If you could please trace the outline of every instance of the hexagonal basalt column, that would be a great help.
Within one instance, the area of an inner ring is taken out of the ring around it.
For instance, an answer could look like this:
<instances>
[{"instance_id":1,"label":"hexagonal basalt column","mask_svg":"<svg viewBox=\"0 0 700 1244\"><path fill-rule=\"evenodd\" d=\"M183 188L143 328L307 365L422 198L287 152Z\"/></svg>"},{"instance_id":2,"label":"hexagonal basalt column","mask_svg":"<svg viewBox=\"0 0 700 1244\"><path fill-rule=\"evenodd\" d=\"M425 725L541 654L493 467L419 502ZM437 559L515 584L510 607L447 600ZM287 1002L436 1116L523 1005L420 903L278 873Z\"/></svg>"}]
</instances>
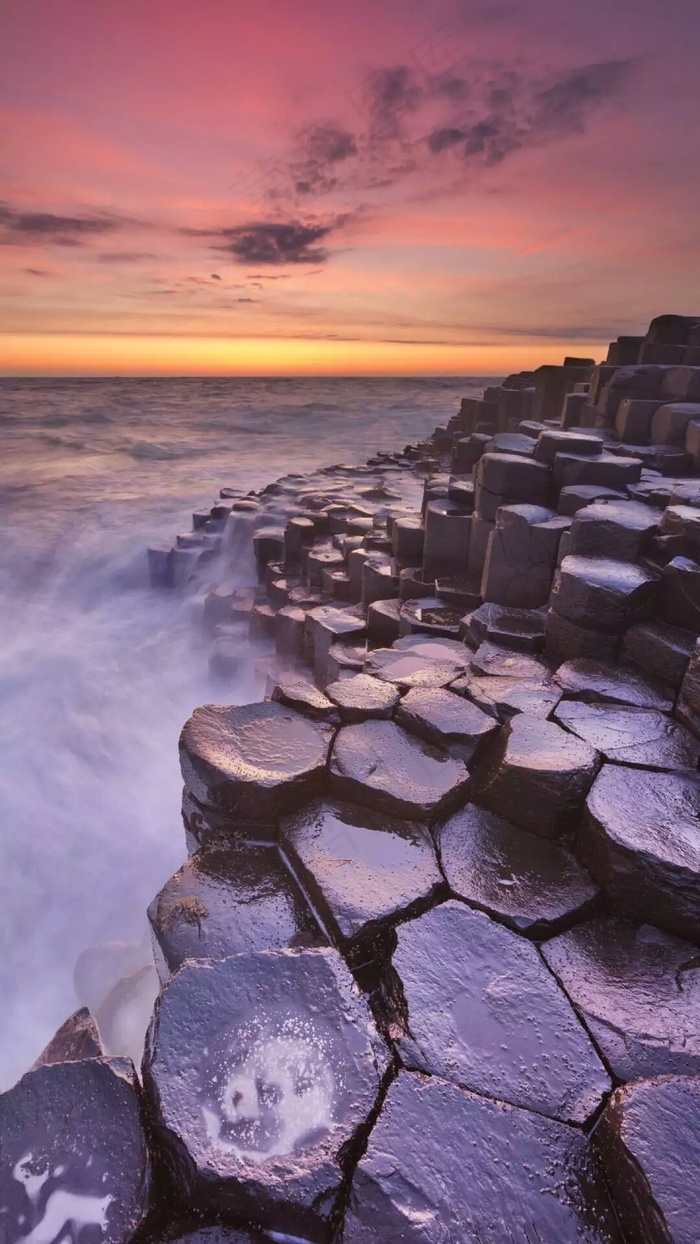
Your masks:
<instances>
[{"instance_id":1,"label":"hexagonal basalt column","mask_svg":"<svg viewBox=\"0 0 700 1244\"><path fill-rule=\"evenodd\" d=\"M700 942L700 774L662 773L613 765L604 765L589 794L580 835L580 849L584 862L604 890L613 909L653 923L696 944Z\"/></svg>"},{"instance_id":2,"label":"hexagonal basalt column","mask_svg":"<svg viewBox=\"0 0 700 1244\"><path fill-rule=\"evenodd\" d=\"M620 705L564 700L554 712L555 720L573 734L598 750L605 760L616 763L661 770L697 769L700 752L700 743L687 730L660 711Z\"/></svg>"},{"instance_id":3,"label":"hexagonal basalt column","mask_svg":"<svg viewBox=\"0 0 700 1244\"><path fill-rule=\"evenodd\" d=\"M91 1058L81 1061L56 1063L30 1071L11 1089L0 1095L0 1237L4 1244L48 1244L55 1240L99 1240L104 1244L128 1244L146 1218L150 1181L150 1162L141 1118L136 1075L130 1060Z\"/></svg>"},{"instance_id":4,"label":"hexagonal basalt column","mask_svg":"<svg viewBox=\"0 0 700 1244\"><path fill-rule=\"evenodd\" d=\"M266 702L241 707L208 705L196 710L183 729L180 740L180 763L185 784L201 805L228 813L231 817L257 824L268 824L320 794L325 783L326 766L333 730L277 703Z\"/></svg>"},{"instance_id":5,"label":"hexagonal basalt column","mask_svg":"<svg viewBox=\"0 0 700 1244\"><path fill-rule=\"evenodd\" d=\"M452 894L483 909L518 932L534 938L549 936L565 928L592 906L599 892L591 878L564 847L512 826L496 815L474 805L469 805L439 828L435 835L443 870Z\"/></svg>"},{"instance_id":6,"label":"hexagonal basalt column","mask_svg":"<svg viewBox=\"0 0 700 1244\"><path fill-rule=\"evenodd\" d=\"M408 734L393 722L372 720L340 729L334 745L329 772L329 788L335 798L358 802L375 810L422 821L430 821L456 807L466 796L469 773L463 761L454 758L445 751Z\"/></svg>"},{"instance_id":7,"label":"hexagonal basalt column","mask_svg":"<svg viewBox=\"0 0 700 1244\"><path fill-rule=\"evenodd\" d=\"M606 1180L626 1238L634 1244L691 1244L697 1240L700 1205L698 1174L700 1167L700 1082L698 1078L663 1077L627 1085L617 1090L606 1108L595 1134L594 1145L606 1173Z\"/></svg>"},{"instance_id":8,"label":"hexagonal basalt column","mask_svg":"<svg viewBox=\"0 0 700 1244\"><path fill-rule=\"evenodd\" d=\"M543 962L535 946L478 911L452 899L415 920L397 926L397 944L386 979L383 1017L405 1067L444 1077L466 1088L563 1121L583 1123L598 1107L611 1082L567 998Z\"/></svg>"},{"instance_id":9,"label":"hexagonal basalt column","mask_svg":"<svg viewBox=\"0 0 700 1244\"><path fill-rule=\"evenodd\" d=\"M314 944L322 939L302 897L273 846L250 845L233 840L227 849L210 849L195 855L169 880L150 905L148 915L151 924L155 955L161 983L165 983L186 959L219 959L243 952Z\"/></svg>"},{"instance_id":10,"label":"hexagonal basalt column","mask_svg":"<svg viewBox=\"0 0 700 1244\"><path fill-rule=\"evenodd\" d=\"M415 688L407 693L400 702L396 715L396 722L407 730L430 743L444 748L452 755L467 762L476 762L498 730L498 723L473 703L449 690L438 688Z\"/></svg>"},{"instance_id":11,"label":"hexagonal basalt column","mask_svg":"<svg viewBox=\"0 0 700 1244\"><path fill-rule=\"evenodd\" d=\"M342 1244L486 1244L569 1241L585 1244L622 1244L602 1178L581 1130L464 1090L438 1079L402 1072L391 1086L366 1151L354 1175Z\"/></svg>"},{"instance_id":12,"label":"hexagonal basalt column","mask_svg":"<svg viewBox=\"0 0 700 1244\"><path fill-rule=\"evenodd\" d=\"M163 990L149 1035L143 1074L158 1142L165 1151L183 1195L191 1205L255 1226L303 1237L318 1244L329 1241L337 1200L347 1163L374 1107L388 1062L386 1050L378 1038L366 1006L340 956L333 950L278 951L236 956L217 963L186 963Z\"/></svg>"},{"instance_id":13,"label":"hexagonal basalt column","mask_svg":"<svg viewBox=\"0 0 700 1244\"><path fill-rule=\"evenodd\" d=\"M591 1033L616 1079L623 1081L665 1074L700 1074L700 981L697 970L699 963L697 947L647 924L639 926L611 916L601 916L547 941L542 948L543 955Z\"/></svg>"},{"instance_id":14,"label":"hexagonal basalt column","mask_svg":"<svg viewBox=\"0 0 700 1244\"><path fill-rule=\"evenodd\" d=\"M528 713L520 713L505 725L498 741L482 767L474 776L477 801L514 824L546 838L555 837L569 826L583 807L586 796L599 767L599 757L594 749L553 723Z\"/></svg>"},{"instance_id":15,"label":"hexagonal basalt column","mask_svg":"<svg viewBox=\"0 0 700 1244\"><path fill-rule=\"evenodd\" d=\"M398 920L427 908L445 888L431 837L425 826L347 803L318 802L281 822L281 850L332 941L355 967L367 962L385 949L387 932Z\"/></svg>"}]
</instances>

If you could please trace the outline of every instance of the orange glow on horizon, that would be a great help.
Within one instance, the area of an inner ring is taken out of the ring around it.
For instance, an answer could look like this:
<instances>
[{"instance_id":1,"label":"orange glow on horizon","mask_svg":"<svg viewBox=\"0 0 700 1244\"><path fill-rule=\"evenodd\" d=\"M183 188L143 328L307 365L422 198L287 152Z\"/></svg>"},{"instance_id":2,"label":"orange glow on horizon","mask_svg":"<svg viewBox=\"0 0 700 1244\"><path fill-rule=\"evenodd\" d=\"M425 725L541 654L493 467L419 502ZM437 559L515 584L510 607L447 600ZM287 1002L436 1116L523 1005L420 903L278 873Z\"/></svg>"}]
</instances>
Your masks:
<instances>
[{"instance_id":1,"label":"orange glow on horizon","mask_svg":"<svg viewBox=\"0 0 700 1244\"><path fill-rule=\"evenodd\" d=\"M562 363L565 353L596 357L604 355L607 343L520 341L513 343L455 345L286 338L240 338L65 334L0 334L0 375L5 377L80 376L176 376L441 375L499 375L552 363Z\"/></svg>"}]
</instances>

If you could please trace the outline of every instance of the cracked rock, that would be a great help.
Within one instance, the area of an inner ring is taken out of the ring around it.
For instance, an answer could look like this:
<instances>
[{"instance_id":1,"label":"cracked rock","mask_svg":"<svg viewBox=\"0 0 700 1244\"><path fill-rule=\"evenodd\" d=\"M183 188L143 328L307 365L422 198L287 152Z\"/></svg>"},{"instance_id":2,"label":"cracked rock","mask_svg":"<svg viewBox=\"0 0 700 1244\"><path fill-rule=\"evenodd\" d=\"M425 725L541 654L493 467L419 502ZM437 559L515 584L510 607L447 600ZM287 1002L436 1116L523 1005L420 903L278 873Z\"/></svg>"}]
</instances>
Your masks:
<instances>
[{"instance_id":1,"label":"cracked rock","mask_svg":"<svg viewBox=\"0 0 700 1244\"><path fill-rule=\"evenodd\" d=\"M696 947L650 925L639 926L612 916L602 916L551 939L542 948L542 953L586 1025L617 1081L625 1081L667 1074L699 1074L700 1068L700 956Z\"/></svg>"},{"instance_id":2,"label":"cracked rock","mask_svg":"<svg viewBox=\"0 0 700 1244\"><path fill-rule=\"evenodd\" d=\"M544 684L540 681L496 676L479 676L471 674L451 684L451 690L470 699L484 712L504 722L520 712L547 718L560 701L563 693L560 688L551 683Z\"/></svg>"},{"instance_id":3,"label":"cracked rock","mask_svg":"<svg viewBox=\"0 0 700 1244\"><path fill-rule=\"evenodd\" d=\"M199 803L255 823L268 823L320 794L325 781L327 759L333 734L332 727L310 720L293 710L276 703L266 702L241 707L209 705L196 709L180 736L180 760L184 782Z\"/></svg>"},{"instance_id":4,"label":"cracked rock","mask_svg":"<svg viewBox=\"0 0 700 1244\"><path fill-rule=\"evenodd\" d=\"M627 1085L617 1090L606 1107L594 1137L594 1145L605 1171L611 1197L627 1239L637 1244L693 1244L697 1239L700 1199L698 1176L700 1165L700 1081L696 1078L663 1077Z\"/></svg>"},{"instance_id":5,"label":"cracked rock","mask_svg":"<svg viewBox=\"0 0 700 1244\"><path fill-rule=\"evenodd\" d=\"M474 780L477 801L513 824L546 838L555 837L569 827L582 808L599 766L598 754L591 746L569 734L556 724L522 712L504 725L500 736Z\"/></svg>"},{"instance_id":6,"label":"cracked rock","mask_svg":"<svg viewBox=\"0 0 700 1244\"><path fill-rule=\"evenodd\" d=\"M495 527L489 537L481 584L481 594L486 601L523 609L531 609L545 605L549 597L552 576L556 567L558 549L562 534L569 526L569 520L541 507L530 505L509 505L498 509Z\"/></svg>"},{"instance_id":7,"label":"cracked rock","mask_svg":"<svg viewBox=\"0 0 700 1244\"><path fill-rule=\"evenodd\" d=\"M328 1242L345 1167L375 1105L388 1059L349 971L334 949L297 951L283 950L240 955L216 963L186 962L163 989L149 1034L143 1074L158 1142L186 1201L250 1225L301 1236L317 1244Z\"/></svg>"},{"instance_id":8,"label":"cracked rock","mask_svg":"<svg viewBox=\"0 0 700 1244\"><path fill-rule=\"evenodd\" d=\"M582 1132L535 1114L463 1090L440 1079L402 1072L391 1086L366 1150L354 1174L342 1244L499 1244L509 1241L530 1242L579 1241L583 1244L620 1244L620 1238L604 1184Z\"/></svg>"},{"instance_id":9,"label":"cracked rock","mask_svg":"<svg viewBox=\"0 0 700 1244\"><path fill-rule=\"evenodd\" d=\"M614 765L604 765L590 792L580 834L580 849L583 862L604 890L613 908L640 920L647 920L670 932L696 943L700 941L700 775L660 773Z\"/></svg>"},{"instance_id":10,"label":"cracked rock","mask_svg":"<svg viewBox=\"0 0 700 1244\"><path fill-rule=\"evenodd\" d=\"M282 851L334 945L343 953L353 967L362 966L384 950L387 930L400 919L426 909L445 888L432 841L425 826L348 803L318 802L282 822L281 830Z\"/></svg>"},{"instance_id":11,"label":"cracked rock","mask_svg":"<svg viewBox=\"0 0 700 1244\"><path fill-rule=\"evenodd\" d=\"M672 712L674 699L672 690L664 685L632 670L611 665L603 662L583 658L565 662L556 672L555 681L563 690L565 697L575 698L589 702L601 701L666 712Z\"/></svg>"},{"instance_id":12,"label":"cracked rock","mask_svg":"<svg viewBox=\"0 0 700 1244\"><path fill-rule=\"evenodd\" d=\"M337 735L330 761L329 789L336 798L358 802L376 810L421 821L431 820L454 807L466 796L469 773L465 764L445 751L407 733L392 721L367 721L361 724L344 727Z\"/></svg>"},{"instance_id":13,"label":"cracked rock","mask_svg":"<svg viewBox=\"0 0 700 1244\"><path fill-rule=\"evenodd\" d=\"M156 963L162 985L188 959L220 959L239 953L308 944L319 940L318 930L297 887L287 873L275 847L232 843L227 849L212 849L193 855L166 884L150 905L148 915L152 931Z\"/></svg>"},{"instance_id":14,"label":"cracked rock","mask_svg":"<svg viewBox=\"0 0 700 1244\"><path fill-rule=\"evenodd\" d=\"M627 706L566 700L561 703L554 714L554 719L572 733L592 746L609 762L650 769L669 770L697 769L700 752L700 743L685 729L662 712Z\"/></svg>"},{"instance_id":15,"label":"cracked rock","mask_svg":"<svg viewBox=\"0 0 700 1244\"><path fill-rule=\"evenodd\" d=\"M341 719L345 723L356 723L370 718L387 719L392 717L395 708L399 701L399 692L393 685L367 674L358 674L354 677L341 679L326 687L326 695L337 708Z\"/></svg>"},{"instance_id":16,"label":"cracked rock","mask_svg":"<svg viewBox=\"0 0 700 1244\"><path fill-rule=\"evenodd\" d=\"M403 697L396 712L396 722L410 732L429 742L444 748L452 755L468 762L477 760L497 731L498 725L492 718L475 705L452 691L439 688L414 688Z\"/></svg>"},{"instance_id":17,"label":"cracked rock","mask_svg":"<svg viewBox=\"0 0 700 1244\"><path fill-rule=\"evenodd\" d=\"M430 655L420 650L378 649L368 654L364 666L365 672L405 690L415 687L445 687L465 671L470 654L464 645L460 645L464 653L464 658L460 661L449 655L444 657Z\"/></svg>"},{"instance_id":18,"label":"cracked rock","mask_svg":"<svg viewBox=\"0 0 700 1244\"><path fill-rule=\"evenodd\" d=\"M657 578L633 563L613 560L605 557L585 557L577 555L568 555L563 559L551 593L550 602L558 614L582 627L614 634L619 633L651 612L657 595L659 584Z\"/></svg>"},{"instance_id":19,"label":"cracked rock","mask_svg":"<svg viewBox=\"0 0 700 1244\"><path fill-rule=\"evenodd\" d=\"M27 1073L14 1087L0 1095L0 1236L5 1244L47 1244L60 1239L101 1240L102 1244L128 1244L146 1217L150 1184L150 1161L141 1119L137 1078L130 1060L119 1058L89 1058L78 1061L42 1065Z\"/></svg>"},{"instance_id":20,"label":"cracked rock","mask_svg":"<svg viewBox=\"0 0 700 1244\"><path fill-rule=\"evenodd\" d=\"M445 875L452 894L483 909L518 932L537 939L558 933L590 907L598 895L598 888L566 848L512 826L496 815L474 805L469 805L443 825L436 833L436 841Z\"/></svg>"},{"instance_id":21,"label":"cracked rock","mask_svg":"<svg viewBox=\"0 0 700 1244\"><path fill-rule=\"evenodd\" d=\"M463 1087L563 1121L584 1122L598 1107L611 1082L570 1003L543 962L535 946L478 911L452 900L398 927L386 994L394 1002L390 1029L404 1067L447 1078Z\"/></svg>"}]
</instances>

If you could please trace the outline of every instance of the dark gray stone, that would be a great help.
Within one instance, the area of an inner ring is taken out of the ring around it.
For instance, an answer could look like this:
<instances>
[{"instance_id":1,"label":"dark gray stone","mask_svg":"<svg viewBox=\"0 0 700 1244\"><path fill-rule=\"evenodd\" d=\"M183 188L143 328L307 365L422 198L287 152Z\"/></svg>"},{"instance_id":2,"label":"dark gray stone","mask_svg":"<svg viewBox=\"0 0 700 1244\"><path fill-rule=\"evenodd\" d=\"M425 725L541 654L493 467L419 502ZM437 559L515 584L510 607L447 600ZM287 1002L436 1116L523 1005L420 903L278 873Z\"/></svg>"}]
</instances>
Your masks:
<instances>
[{"instance_id":1,"label":"dark gray stone","mask_svg":"<svg viewBox=\"0 0 700 1244\"><path fill-rule=\"evenodd\" d=\"M469 773L464 763L438 748L408 734L392 721L367 721L361 724L348 726L339 731L332 751L329 774L329 789L335 798L361 803L376 810L421 821L430 821L457 806L466 796Z\"/></svg>"},{"instance_id":2,"label":"dark gray stone","mask_svg":"<svg viewBox=\"0 0 700 1244\"><path fill-rule=\"evenodd\" d=\"M516 455L499 453L495 454L487 453L480 458L476 471L475 503L479 515L483 520L494 521L499 508L506 503L525 503L539 505L545 500L551 476L550 468L546 464Z\"/></svg>"},{"instance_id":3,"label":"dark gray stone","mask_svg":"<svg viewBox=\"0 0 700 1244\"><path fill-rule=\"evenodd\" d=\"M55 1240L99 1240L104 1244L128 1244L146 1217L151 1179L149 1156L140 1113L138 1083L132 1063L126 1059L91 1058L36 1067L0 1097L0 1237L5 1244L51 1244Z\"/></svg>"},{"instance_id":4,"label":"dark gray stone","mask_svg":"<svg viewBox=\"0 0 700 1244\"><path fill-rule=\"evenodd\" d=\"M515 825L546 838L555 837L569 827L578 817L599 766L599 759L595 750L554 723L525 712L515 716L504 726L500 737L475 777L474 784L477 801Z\"/></svg>"},{"instance_id":5,"label":"dark gray stone","mask_svg":"<svg viewBox=\"0 0 700 1244\"><path fill-rule=\"evenodd\" d=\"M400 612L399 629L401 637L416 634L421 634L438 638L458 638L461 612L436 597L430 597L406 601L402 606Z\"/></svg>"},{"instance_id":6,"label":"dark gray stone","mask_svg":"<svg viewBox=\"0 0 700 1244\"><path fill-rule=\"evenodd\" d=\"M473 703L450 690L438 688L413 688L402 698L396 713L396 722L410 732L446 750L452 755L465 761L477 763L498 728L496 722Z\"/></svg>"},{"instance_id":7,"label":"dark gray stone","mask_svg":"<svg viewBox=\"0 0 700 1244\"><path fill-rule=\"evenodd\" d=\"M675 689L681 684L692 653L695 636L691 632L662 623L649 620L632 626L622 639L621 659L642 669L649 675Z\"/></svg>"},{"instance_id":8,"label":"dark gray stone","mask_svg":"<svg viewBox=\"0 0 700 1244\"><path fill-rule=\"evenodd\" d=\"M690 733L660 710L602 703L591 703L574 700L563 700L554 713L554 719L572 733L592 746L609 762L662 771L697 769L700 752L700 744Z\"/></svg>"},{"instance_id":9,"label":"dark gray stone","mask_svg":"<svg viewBox=\"0 0 700 1244\"><path fill-rule=\"evenodd\" d=\"M274 686L269 697L272 701L293 709L310 719L334 725L339 724L339 716L332 701L312 683L301 677Z\"/></svg>"},{"instance_id":10,"label":"dark gray stone","mask_svg":"<svg viewBox=\"0 0 700 1244\"><path fill-rule=\"evenodd\" d=\"M470 667L476 674L496 677L525 679L543 684L551 683L552 671L547 662L534 655L511 650L496 644L485 641L479 647L475 653L471 654Z\"/></svg>"},{"instance_id":11,"label":"dark gray stone","mask_svg":"<svg viewBox=\"0 0 700 1244\"><path fill-rule=\"evenodd\" d=\"M466 696L484 712L504 722L520 712L547 718L562 698L562 690L552 683L537 680L491 676L482 676L471 674L452 683L449 688L458 694Z\"/></svg>"},{"instance_id":12,"label":"dark gray stone","mask_svg":"<svg viewBox=\"0 0 700 1244\"><path fill-rule=\"evenodd\" d=\"M543 955L593 1037L617 1081L625 1081L666 1074L700 1074L700 962L696 947L648 924L639 926L611 916L601 916L547 941L542 948Z\"/></svg>"},{"instance_id":13,"label":"dark gray stone","mask_svg":"<svg viewBox=\"0 0 700 1244\"><path fill-rule=\"evenodd\" d=\"M571 526L569 553L587 557L602 557L620 561L635 561L641 556L651 537L658 528L663 514L638 501L602 501L594 503L578 511Z\"/></svg>"},{"instance_id":14,"label":"dark gray stone","mask_svg":"<svg viewBox=\"0 0 700 1244\"><path fill-rule=\"evenodd\" d=\"M444 687L464 672L470 652L462 645L465 656L461 661L449 656L442 657L429 655L419 650L389 649L379 649L368 654L364 665L365 672L405 690L414 687Z\"/></svg>"},{"instance_id":15,"label":"dark gray stone","mask_svg":"<svg viewBox=\"0 0 700 1244\"><path fill-rule=\"evenodd\" d=\"M364 965L386 950L386 931L399 920L425 910L445 889L430 834L424 826L348 803L316 802L281 824L281 845L283 854L330 939L354 968Z\"/></svg>"},{"instance_id":16,"label":"dark gray stone","mask_svg":"<svg viewBox=\"0 0 700 1244\"><path fill-rule=\"evenodd\" d=\"M572 516L584 507L600 500L624 500L626 496L625 492L593 484L581 484L563 487L559 494L558 509L559 515Z\"/></svg>"},{"instance_id":17,"label":"dark gray stone","mask_svg":"<svg viewBox=\"0 0 700 1244\"><path fill-rule=\"evenodd\" d=\"M234 842L224 848L212 848L193 855L166 884L148 908L156 963L162 985L188 959L221 959L244 952L308 945L319 942L318 929L293 881L289 877L275 848Z\"/></svg>"},{"instance_id":18,"label":"dark gray stone","mask_svg":"<svg viewBox=\"0 0 700 1244\"><path fill-rule=\"evenodd\" d=\"M572 555L564 558L552 590L550 603L559 615L585 628L613 634L618 634L651 612L659 590L658 578L635 564L601 557L587 557Z\"/></svg>"},{"instance_id":19,"label":"dark gray stone","mask_svg":"<svg viewBox=\"0 0 700 1244\"><path fill-rule=\"evenodd\" d=\"M598 888L569 852L562 846L516 828L492 813L470 804L444 824L435 835L444 873L451 891L454 895L486 911L518 932L532 938L550 936L566 928L592 906L598 894Z\"/></svg>"},{"instance_id":20,"label":"dark gray stone","mask_svg":"<svg viewBox=\"0 0 700 1244\"><path fill-rule=\"evenodd\" d=\"M697 1078L663 1077L627 1085L617 1090L606 1108L594 1137L594 1144L605 1172L613 1203L627 1239L642 1244L693 1244L697 1239L700 1210L700 1193L697 1175L700 1168L700 1082Z\"/></svg>"},{"instance_id":21,"label":"dark gray stone","mask_svg":"<svg viewBox=\"0 0 700 1244\"><path fill-rule=\"evenodd\" d=\"M369 644L385 647L389 646L400 636L400 623L401 603L400 599L377 600L369 604L367 611L367 633Z\"/></svg>"},{"instance_id":22,"label":"dark gray stone","mask_svg":"<svg viewBox=\"0 0 700 1244\"><path fill-rule=\"evenodd\" d=\"M578 699L593 703L597 701L629 705L634 707L672 712L674 700L672 689L631 669L623 668L588 659L575 659L560 666L555 675L555 681L562 688L565 697Z\"/></svg>"},{"instance_id":23,"label":"dark gray stone","mask_svg":"<svg viewBox=\"0 0 700 1244\"><path fill-rule=\"evenodd\" d=\"M655 413L652 419L650 437L652 444L684 446L688 424L700 417L700 405L696 402L685 402L681 401L667 404L660 407ZM700 396L700 388L697 395Z\"/></svg>"},{"instance_id":24,"label":"dark gray stone","mask_svg":"<svg viewBox=\"0 0 700 1244\"><path fill-rule=\"evenodd\" d=\"M527 652L538 652L544 646L545 632L545 615L541 610L513 608L493 603L484 603L469 615L467 627L467 635L470 641L477 645L486 640L492 643L500 644L512 650Z\"/></svg>"},{"instance_id":25,"label":"dark gray stone","mask_svg":"<svg viewBox=\"0 0 700 1244\"><path fill-rule=\"evenodd\" d=\"M536 608L546 604L550 591L552 576L556 567L559 545L563 532L568 528L569 520L541 507L530 505L507 505L498 510L495 526L489 537L481 584L481 596L487 601L524 609Z\"/></svg>"},{"instance_id":26,"label":"dark gray stone","mask_svg":"<svg viewBox=\"0 0 700 1244\"><path fill-rule=\"evenodd\" d=\"M400 698L399 692L392 684L367 674L361 673L349 678L340 679L326 687L326 696L336 707L343 722L348 723L360 722L371 718L386 719L391 718Z\"/></svg>"},{"instance_id":27,"label":"dark gray stone","mask_svg":"<svg viewBox=\"0 0 700 1244\"><path fill-rule=\"evenodd\" d=\"M694 943L700 942L700 775L654 772L613 765L604 765L589 794L579 840L582 861L605 891L613 908L638 920L646 920Z\"/></svg>"},{"instance_id":28,"label":"dark gray stone","mask_svg":"<svg viewBox=\"0 0 700 1244\"><path fill-rule=\"evenodd\" d=\"M580 626L569 618L562 617L553 607L547 613L545 651L546 657L556 666L580 658L606 662L615 662L620 642L618 636Z\"/></svg>"},{"instance_id":29,"label":"dark gray stone","mask_svg":"<svg viewBox=\"0 0 700 1244\"><path fill-rule=\"evenodd\" d=\"M694 651L681 685L680 692L676 708L676 718L697 737L700 738L700 639L695 644Z\"/></svg>"},{"instance_id":30,"label":"dark gray stone","mask_svg":"<svg viewBox=\"0 0 700 1244\"><path fill-rule=\"evenodd\" d=\"M184 783L199 802L242 820L265 824L298 807L321 793L326 777L326 764L334 730L325 724L314 722L294 711L276 703L266 702L241 707L209 705L197 709L184 727L180 739L180 761Z\"/></svg>"},{"instance_id":31,"label":"dark gray stone","mask_svg":"<svg viewBox=\"0 0 700 1244\"><path fill-rule=\"evenodd\" d=\"M540 433L535 450L535 459L552 465L558 453L567 452L585 456L595 456L600 453L601 443L598 437L568 428L569 429L548 429Z\"/></svg>"},{"instance_id":32,"label":"dark gray stone","mask_svg":"<svg viewBox=\"0 0 700 1244\"><path fill-rule=\"evenodd\" d=\"M564 1121L583 1123L597 1108L610 1085L605 1070L569 1002L542 961L535 946L478 911L452 899L418 918L398 926L387 995L396 998L393 1032L401 1061L408 1068L443 1077L465 1088Z\"/></svg>"},{"instance_id":33,"label":"dark gray stone","mask_svg":"<svg viewBox=\"0 0 700 1244\"><path fill-rule=\"evenodd\" d=\"M376 1103L388 1060L349 971L335 950L284 950L238 955L216 963L186 963L163 989L149 1034L143 1075L158 1144L165 1152L183 1198L221 1216L325 1244L329 1240L345 1167Z\"/></svg>"},{"instance_id":34,"label":"dark gray stone","mask_svg":"<svg viewBox=\"0 0 700 1244\"><path fill-rule=\"evenodd\" d=\"M348 1244L491 1244L577 1241L581 1244L620 1244L620 1237L603 1182L580 1130L463 1090L441 1080L402 1072L392 1085L353 1179L342 1241Z\"/></svg>"},{"instance_id":35,"label":"dark gray stone","mask_svg":"<svg viewBox=\"0 0 700 1244\"><path fill-rule=\"evenodd\" d=\"M657 611L662 619L672 625L698 633L700 629L700 563L684 556L677 556L664 567Z\"/></svg>"}]
</instances>

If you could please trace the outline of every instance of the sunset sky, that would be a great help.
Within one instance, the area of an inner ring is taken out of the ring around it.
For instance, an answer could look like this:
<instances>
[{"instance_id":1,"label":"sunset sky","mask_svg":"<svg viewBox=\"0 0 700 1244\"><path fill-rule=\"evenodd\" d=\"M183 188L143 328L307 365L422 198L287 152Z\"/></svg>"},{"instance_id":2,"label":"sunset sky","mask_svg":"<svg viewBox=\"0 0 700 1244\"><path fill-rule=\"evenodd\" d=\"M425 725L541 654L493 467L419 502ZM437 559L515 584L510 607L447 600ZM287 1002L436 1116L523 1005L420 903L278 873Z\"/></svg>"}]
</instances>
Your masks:
<instances>
[{"instance_id":1,"label":"sunset sky","mask_svg":"<svg viewBox=\"0 0 700 1244\"><path fill-rule=\"evenodd\" d=\"M495 373L562 358L564 351L600 355L612 335L640 331L658 312L697 313L700 308L700 5L697 0L535 0L423 4L404 0L32 0L4 0L0 57L0 374Z\"/></svg>"}]
</instances>

